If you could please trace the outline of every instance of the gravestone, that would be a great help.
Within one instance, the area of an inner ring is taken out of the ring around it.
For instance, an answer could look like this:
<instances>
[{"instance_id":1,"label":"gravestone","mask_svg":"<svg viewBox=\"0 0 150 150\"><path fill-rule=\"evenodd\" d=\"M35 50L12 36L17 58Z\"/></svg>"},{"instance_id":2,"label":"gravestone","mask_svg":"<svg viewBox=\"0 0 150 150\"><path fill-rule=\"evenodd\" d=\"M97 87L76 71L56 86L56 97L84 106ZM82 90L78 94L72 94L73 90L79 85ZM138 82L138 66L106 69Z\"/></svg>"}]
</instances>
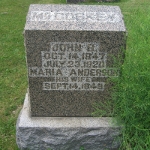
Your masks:
<instances>
[{"instance_id":1,"label":"gravestone","mask_svg":"<svg viewBox=\"0 0 150 150\"><path fill-rule=\"evenodd\" d=\"M92 104L105 101L110 98L110 93L111 83L107 82L108 77L118 77L120 71L115 66L115 62L123 53L122 49L125 45L125 29L119 7L100 6L83 6L53 5L31 5L29 11L25 28L25 42L27 58L29 87L29 95L31 106L31 115L35 117L64 116L90 116L93 111Z\"/></svg>"},{"instance_id":2,"label":"gravestone","mask_svg":"<svg viewBox=\"0 0 150 150\"><path fill-rule=\"evenodd\" d=\"M75 3L84 2L86 0L67 0L67 3Z\"/></svg>"},{"instance_id":3,"label":"gravestone","mask_svg":"<svg viewBox=\"0 0 150 150\"><path fill-rule=\"evenodd\" d=\"M82 145L87 150L93 149L98 150L106 148L111 149L118 148L119 142L114 140L120 133L120 127L111 125L110 122L111 118L97 118L91 117L92 112L94 111L93 104L101 102L102 104L111 99L111 93L112 83L107 80L110 78L115 78L119 76L119 71L118 62L122 63L126 41L126 31L122 15L119 7L115 6L107 6L63 5L36 5L30 5L24 32L26 53L27 59L28 74L29 90L26 96L24 106L17 122L17 143L19 147L23 149L27 148L32 149L45 149L49 148L62 150L79 149Z\"/></svg>"}]
</instances>

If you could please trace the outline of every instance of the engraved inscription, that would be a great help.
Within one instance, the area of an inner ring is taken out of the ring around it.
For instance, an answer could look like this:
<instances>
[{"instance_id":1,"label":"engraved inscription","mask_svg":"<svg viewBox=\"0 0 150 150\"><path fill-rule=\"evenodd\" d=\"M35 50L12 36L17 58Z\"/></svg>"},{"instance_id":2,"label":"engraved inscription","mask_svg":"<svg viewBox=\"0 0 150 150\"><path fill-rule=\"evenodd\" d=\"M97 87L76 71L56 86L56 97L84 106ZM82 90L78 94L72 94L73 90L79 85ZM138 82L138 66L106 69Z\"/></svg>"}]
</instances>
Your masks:
<instances>
[{"instance_id":1,"label":"engraved inscription","mask_svg":"<svg viewBox=\"0 0 150 150\"><path fill-rule=\"evenodd\" d=\"M43 90L96 90L94 89L102 91L104 90L104 87L105 83L103 82L99 82L93 83L85 82L81 84L79 84L75 82L70 83L62 82L56 82L58 83L54 82L43 82Z\"/></svg>"},{"instance_id":2,"label":"engraved inscription","mask_svg":"<svg viewBox=\"0 0 150 150\"><path fill-rule=\"evenodd\" d=\"M108 22L113 23L121 21L121 19L119 15L113 12L76 12L60 11L31 11L31 14L30 21L48 21L71 21L88 22Z\"/></svg>"},{"instance_id":3,"label":"engraved inscription","mask_svg":"<svg viewBox=\"0 0 150 150\"><path fill-rule=\"evenodd\" d=\"M110 69L112 68L106 69L108 68L100 69L87 69L89 68L85 69L81 68L79 69L75 68L71 69L70 68L60 69L56 68L52 69L47 68L29 67L29 75L32 77L46 77L57 76L72 77L76 76L81 77L79 76L87 77L91 76L96 77L118 77L119 73L120 72L116 69L114 68Z\"/></svg>"},{"instance_id":4,"label":"engraved inscription","mask_svg":"<svg viewBox=\"0 0 150 150\"><path fill-rule=\"evenodd\" d=\"M29 76L32 77L47 77L48 81L47 82L43 82L43 90L96 90L103 91L105 87L105 82L102 81L102 78L109 77L118 77L119 73L119 70L115 68L107 68L106 64L107 58L107 53L103 52L100 52L100 46L98 43L90 42L83 42L85 43L77 42L50 42L49 50L47 51L41 51L41 56L42 66L40 67L29 67Z\"/></svg>"}]
</instances>

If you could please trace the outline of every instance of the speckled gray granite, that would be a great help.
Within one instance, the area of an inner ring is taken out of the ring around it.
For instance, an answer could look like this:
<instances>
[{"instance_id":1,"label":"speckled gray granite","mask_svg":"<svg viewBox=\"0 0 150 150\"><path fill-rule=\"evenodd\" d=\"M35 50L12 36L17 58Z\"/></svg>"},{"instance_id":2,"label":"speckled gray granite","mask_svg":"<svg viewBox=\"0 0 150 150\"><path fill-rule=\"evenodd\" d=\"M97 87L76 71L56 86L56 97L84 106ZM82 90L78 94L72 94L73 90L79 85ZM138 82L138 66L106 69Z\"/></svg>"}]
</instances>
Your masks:
<instances>
[{"instance_id":1,"label":"speckled gray granite","mask_svg":"<svg viewBox=\"0 0 150 150\"><path fill-rule=\"evenodd\" d=\"M94 111L93 106L94 103L111 101L111 93L112 83L107 81L111 77L118 77L120 73L119 67L123 60L124 56L124 51L126 43L126 30L121 12L119 6L109 6L63 5L30 5L24 32L27 61L28 70L29 94L31 105L31 115L35 117L53 117L57 116L61 117L66 116L74 116L78 117L81 116L88 117Z\"/></svg>"},{"instance_id":2,"label":"speckled gray granite","mask_svg":"<svg viewBox=\"0 0 150 150\"><path fill-rule=\"evenodd\" d=\"M119 139L121 127L114 125L111 124L112 120L112 118L107 118L81 117L30 117L30 111L29 109L30 105L28 97L28 95L26 95L23 108L19 116L17 123L17 138L16 138L18 146L21 150L48 150L49 148L52 150L79 150L82 145L86 150L106 150L104 149L111 150L117 150L119 147L120 143Z\"/></svg>"},{"instance_id":3,"label":"speckled gray granite","mask_svg":"<svg viewBox=\"0 0 150 150\"><path fill-rule=\"evenodd\" d=\"M122 14L120 8L117 6L108 6L80 5L52 5L36 4L32 4L34 5L30 5L30 6L25 27L25 31L28 30L56 30L60 31L62 30L71 31L69 30L76 31L124 31L125 33L126 29L124 23Z\"/></svg>"},{"instance_id":4,"label":"speckled gray granite","mask_svg":"<svg viewBox=\"0 0 150 150\"><path fill-rule=\"evenodd\" d=\"M67 3L75 3L75 4L80 2L84 2L86 0L66 0Z\"/></svg>"}]
</instances>

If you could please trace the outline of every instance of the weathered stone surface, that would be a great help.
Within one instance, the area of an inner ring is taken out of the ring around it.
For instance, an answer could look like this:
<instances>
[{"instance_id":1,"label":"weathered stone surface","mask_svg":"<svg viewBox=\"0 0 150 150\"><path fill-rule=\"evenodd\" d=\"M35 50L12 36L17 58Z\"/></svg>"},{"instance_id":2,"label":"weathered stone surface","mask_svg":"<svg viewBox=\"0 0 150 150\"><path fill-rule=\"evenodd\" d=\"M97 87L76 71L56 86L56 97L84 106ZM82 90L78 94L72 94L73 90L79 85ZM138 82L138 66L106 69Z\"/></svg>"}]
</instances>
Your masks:
<instances>
[{"instance_id":1,"label":"weathered stone surface","mask_svg":"<svg viewBox=\"0 0 150 150\"><path fill-rule=\"evenodd\" d=\"M86 0L66 0L68 4L69 3L75 3L84 2Z\"/></svg>"},{"instance_id":2,"label":"weathered stone surface","mask_svg":"<svg viewBox=\"0 0 150 150\"><path fill-rule=\"evenodd\" d=\"M108 6L64 5L31 5L29 10L25 27L25 42L27 58L29 89L29 94L31 105L31 115L36 117L65 116L91 116L91 114L94 110L92 106L94 103L105 102L110 99L112 83L108 82L109 77L119 77L119 72L118 63L123 56L126 40L126 31L122 15L119 7L115 6Z\"/></svg>"},{"instance_id":3,"label":"weathered stone surface","mask_svg":"<svg viewBox=\"0 0 150 150\"><path fill-rule=\"evenodd\" d=\"M23 108L18 119L17 126L17 143L20 150L47 150L51 147L51 150L79 150L82 145L86 150L106 150L104 149L113 150L117 150L120 144L118 137L120 134L120 127L111 124L112 118L104 118L82 117L30 117L30 103L28 98L28 94L27 94L25 99Z\"/></svg>"}]
</instances>

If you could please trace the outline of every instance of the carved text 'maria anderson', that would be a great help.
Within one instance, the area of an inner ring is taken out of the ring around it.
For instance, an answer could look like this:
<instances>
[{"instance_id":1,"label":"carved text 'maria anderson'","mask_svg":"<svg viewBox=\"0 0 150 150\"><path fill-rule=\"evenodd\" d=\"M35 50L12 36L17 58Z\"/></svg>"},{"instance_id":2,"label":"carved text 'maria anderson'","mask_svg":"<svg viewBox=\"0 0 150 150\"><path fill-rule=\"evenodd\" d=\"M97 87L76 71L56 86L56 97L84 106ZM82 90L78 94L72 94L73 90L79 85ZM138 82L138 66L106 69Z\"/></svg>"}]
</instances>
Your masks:
<instances>
[{"instance_id":1,"label":"carved text 'maria anderson'","mask_svg":"<svg viewBox=\"0 0 150 150\"><path fill-rule=\"evenodd\" d=\"M105 69L77 69L64 70L58 69L54 68L56 69L51 69L32 67L33 68L29 68L29 75L32 77L42 77L59 76L65 76L63 77L68 76L68 77L71 76L87 76L96 77L94 76L99 77L118 77L119 75L119 70L113 68L112 70L111 68L109 69L105 68Z\"/></svg>"}]
</instances>

